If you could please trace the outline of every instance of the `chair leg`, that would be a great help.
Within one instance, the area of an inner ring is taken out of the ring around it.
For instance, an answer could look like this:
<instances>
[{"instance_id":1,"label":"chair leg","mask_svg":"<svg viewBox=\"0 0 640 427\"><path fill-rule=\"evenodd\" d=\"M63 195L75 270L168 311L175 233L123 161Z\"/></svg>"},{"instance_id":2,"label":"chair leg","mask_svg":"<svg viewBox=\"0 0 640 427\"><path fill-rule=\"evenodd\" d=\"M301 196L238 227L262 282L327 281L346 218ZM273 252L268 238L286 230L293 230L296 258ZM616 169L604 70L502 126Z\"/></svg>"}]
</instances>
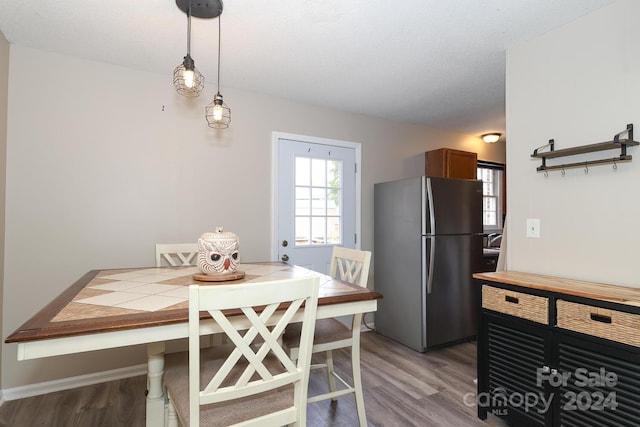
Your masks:
<instances>
[{"instance_id":1,"label":"chair leg","mask_svg":"<svg viewBox=\"0 0 640 427\"><path fill-rule=\"evenodd\" d=\"M367 422L364 401L362 383L361 377L359 344L351 347L352 362L351 360L352 367L352 372L354 391L359 422L360 427L367 427Z\"/></svg>"},{"instance_id":2,"label":"chair leg","mask_svg":"<svg viewBox=\"0 0 640 427\"><path fill-rule=\"evenodd\" d=\"M353 316L352 322L352 336L351 359L353 384L359 423L360 427L366 427L367 423L365 409L362 383L361 372L360 350L361 344L361 337L360 326L362 322L363 314L357 314Z\"/></svg>"},{"instance_id":3,"label":"chair leg","mask_svg":"<svg viewBox=\"0 0 640 427\"><path fill-rule=\"evenodd\" d=\"M168 409L167 414L168 412L167 421L167 427L179 427L178 419L176 414L175 409L171 400L169 396L167 406Z\"/></svg>"},{"instance_id":4,"label":"chair leg","mask_svg":"<svg viewBox=\"0 0 640 427\"><path fill-rule=\"evenodd\" d=\"M334 370L333 358L332 354L332 350L328 350L326 353L326 360L327 372L329 388L331 392L336 392L336 384ZM338 398L334 397L330 399L335 402Z\"/></svg>"}]
</instances>

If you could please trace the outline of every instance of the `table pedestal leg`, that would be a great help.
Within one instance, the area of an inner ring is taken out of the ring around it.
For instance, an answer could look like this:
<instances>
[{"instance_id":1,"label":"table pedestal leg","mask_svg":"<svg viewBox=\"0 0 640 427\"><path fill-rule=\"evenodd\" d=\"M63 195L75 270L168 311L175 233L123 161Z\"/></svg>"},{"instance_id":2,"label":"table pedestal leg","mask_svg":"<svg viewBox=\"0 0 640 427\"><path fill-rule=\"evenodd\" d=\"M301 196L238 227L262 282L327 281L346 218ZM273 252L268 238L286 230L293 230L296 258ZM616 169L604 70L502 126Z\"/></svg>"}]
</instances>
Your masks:
<instances>
[{"instance_id":1,"label":"table pedestal leg","mask_svg":"<svg viewBox=\"0 0 640 427\"><path fill-rule=\"evenodd\" d=\"M164 362L165 342L156 342L147 344L148 364L147 395L146 408L146 427L165 427L165 399L162 384L162 380L164 368Z\"/></svg>"}]
</instances>

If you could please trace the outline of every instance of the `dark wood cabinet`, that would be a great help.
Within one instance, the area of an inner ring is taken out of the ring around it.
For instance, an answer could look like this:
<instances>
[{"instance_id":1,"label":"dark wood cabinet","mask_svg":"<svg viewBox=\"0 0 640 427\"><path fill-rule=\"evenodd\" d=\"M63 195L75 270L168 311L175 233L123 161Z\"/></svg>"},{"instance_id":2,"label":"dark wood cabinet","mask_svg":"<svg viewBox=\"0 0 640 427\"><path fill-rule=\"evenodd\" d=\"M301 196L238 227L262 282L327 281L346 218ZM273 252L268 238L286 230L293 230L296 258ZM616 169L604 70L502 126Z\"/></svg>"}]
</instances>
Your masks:
<instances>
[{"instance_id":1,"label":"dark wood cabinet","mask_svg":"<svg viewBox=\"0 0 640 427\"><path fill-rule=\"evenodd\" d=\"M476 401L479 418L485 419L489 413L505 419L512 426L638 426L640 422L640 401L636 398L640 388L640 289L619 287L557 278L508 272L474 274L479 286L480 298L478 341L478 392Z\"/></svg>"},{"instance_id":2,"label":"dark wood cabinet","mask_svg":"<svg viewBox=\"0 0 640 427\"><path fill-rule=\"evenodd\" d=\"M450 178L469 179L477 179L477 153L469 152L447 148L443 148L436 150L425 152L425 176Z\"/></svg>"}]
</instances>

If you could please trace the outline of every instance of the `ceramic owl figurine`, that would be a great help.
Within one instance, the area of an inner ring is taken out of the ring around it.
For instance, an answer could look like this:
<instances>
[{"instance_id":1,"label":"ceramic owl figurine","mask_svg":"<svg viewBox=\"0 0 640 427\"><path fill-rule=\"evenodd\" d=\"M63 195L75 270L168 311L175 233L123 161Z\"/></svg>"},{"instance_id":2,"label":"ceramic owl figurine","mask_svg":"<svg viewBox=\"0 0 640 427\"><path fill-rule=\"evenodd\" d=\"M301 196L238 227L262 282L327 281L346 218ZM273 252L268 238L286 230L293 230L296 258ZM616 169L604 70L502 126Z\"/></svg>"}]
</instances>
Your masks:
<instances>
[{"instance_id":1,"label":"ceramic owl figurine","mask_svg":"<svg viewBox=\"0 0 640 427\"><path fill-rule=\"evenodd\" d=\"M236 234L229 232L223 232L223 227L217 227L215 232L205 232L198 240L198 266L201 272L206 275L222 275L234 273L239 263L239 240Z\"/></svg>"}]
</instances>

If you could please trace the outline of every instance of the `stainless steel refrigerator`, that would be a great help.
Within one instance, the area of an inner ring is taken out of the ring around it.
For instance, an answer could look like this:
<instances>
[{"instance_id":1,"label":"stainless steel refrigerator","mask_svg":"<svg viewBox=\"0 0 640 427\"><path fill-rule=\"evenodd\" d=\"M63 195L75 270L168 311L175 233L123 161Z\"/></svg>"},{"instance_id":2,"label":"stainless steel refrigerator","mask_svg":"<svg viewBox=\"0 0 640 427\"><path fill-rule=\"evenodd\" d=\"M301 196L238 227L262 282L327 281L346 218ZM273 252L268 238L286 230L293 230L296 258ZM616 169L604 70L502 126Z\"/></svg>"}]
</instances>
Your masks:
<instances>
[{"instance_id":1,"label":"stainless steel refrigerator","mask_svg":"<svg viewBox=\"0 0 640 427\"><path fill-rule=\"evenodd\" d=\"M379 333L420 352L436 347L472 339L476 333L477 316L476 293L471 275L482 270L482 182L474 180L419 177L410 179L374 184L374 263L375 289L383 294L375 314L375 328Z\"/></svg>"}]
</instances>

